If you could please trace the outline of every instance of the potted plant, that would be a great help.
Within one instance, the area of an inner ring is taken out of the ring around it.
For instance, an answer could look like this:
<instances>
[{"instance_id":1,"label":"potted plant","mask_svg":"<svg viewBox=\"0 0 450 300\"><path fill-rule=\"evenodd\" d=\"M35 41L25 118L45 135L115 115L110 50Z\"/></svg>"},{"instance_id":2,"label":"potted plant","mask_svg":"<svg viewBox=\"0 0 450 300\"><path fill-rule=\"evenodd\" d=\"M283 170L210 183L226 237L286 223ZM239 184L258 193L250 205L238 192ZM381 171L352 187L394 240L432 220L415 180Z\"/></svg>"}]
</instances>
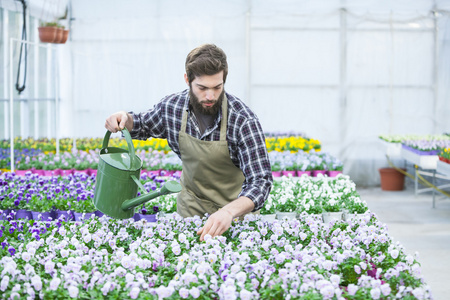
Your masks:
<instances>
[{"instance_id":1,"label":"potted plant","mask_svg":"<svg viewBox=\"0 0 450 300\"><path fill-rule=\"evenodd\" d=\"M61 25L57 22L45 22L40 24L38 28L40 41L44 43L57 43L62 44L66 43L66 42L68 38L69 30L66 30L64 26Z\"/></svg>"},{"instance_id":2,"label":"potted plant","mask_svg":"<svg viewBox=\"0 0 450 300\"><path fill-rule=\"evenodd\" d=\"M293 219L297 218L298 208L298 204L296 198L288 193L280 193L275 195L276 209L276 215L277 219L285 219L283 218Z\"/></svg>"},{"instance_id":3,"label":"potted plant","mask_svg":"<svg viewBox=\"0 0 450 300\"><path fill-rule=\"evenodd\" d=\"M77 201L72 201L73 204L72 209L73 207L73 213L75 221L79 221L84 219L88 219L93 215L95 215L95 211L97 210L91 198L87 198L85 199L81 199Z\"/></svg>"},{"instance_id":4,"label":"potted plant","mask_svg":"<svg viewBox=\"0 0 450 300\"><path fill-rule=\"evenodd\" d=\"M40 41L44 43L54 43L56 40L58 36L58 23L56 22L44 22L43 24L42 22L38 28Z\"/></svg>"},{"instance_id":5,"label":"potted plant","mask_svg":"<svg viewBox=\"0 0 450 300\"><path fill-rule=\"evenodd\" d=\"M269 195L269 196L266 200L263 207L261 208L260 213L261 214L263 219L270 221L275 220L276 218L276 213L275 204L271 195Z\"/></svg>"},{"instance_id":6,"label":"potted plant","mask_svg":"<svg viewBox=\"0 0 450 300\"><path fill-rule=\"evenodd\" d=\"M346 211L344 215L344 219L347 221L356 218L361 215L365 213L368 209L366 203L362 201L359 197L351 197L346 205Z\"/></svg>"},{"instance_id":7,"label":"potted plant","mask_svg":"<svg viewBox=\"0 0 450 300\"><path fill-rule=\"evenodd\" d=\"M271 164L272 176L275 177L280 177L281 175L281 169L282 171L281 164L278 162L274 162L276 163Z\"/></svg>"},{"instance_id":8,"label":"potted plant","mask_svg":"<svg viewBox=\"0 0 450 300\"><path fill-rule=\"evenodd\" d=\"M332 221L333 220L342 220L342 213L343 215L342 208L340 202L335 199L330 198L328 199L322 199L322 206L323 210L322 214L324 223L328 223Z\"/></svg>"},{"instance_id":9,"label":"potted plant","mask_svg":"<svg viewBox=\"0 0 450 300\"><path fill-rule=\"evenodd\" d=\"M48 220L48 218L53 218L52 210L53 208L53 202L43 198L44 197L40 194L33 194L31 198L28 203L28 208L31 212L32 216L34 220Z\"/></svg>"},{"instance_id":10,"label":"potted plant","mask_svg":"<svg viewBox=\"0 0 450 300\"><path fill-rule=\"evenodd\" d=\"M158 207L158 213L159 217L168 218L172 218L174 213L177 211L177 194L168 194L170 195L165 195L158 197L157 205Z\"/></svg>"}]
</instances>

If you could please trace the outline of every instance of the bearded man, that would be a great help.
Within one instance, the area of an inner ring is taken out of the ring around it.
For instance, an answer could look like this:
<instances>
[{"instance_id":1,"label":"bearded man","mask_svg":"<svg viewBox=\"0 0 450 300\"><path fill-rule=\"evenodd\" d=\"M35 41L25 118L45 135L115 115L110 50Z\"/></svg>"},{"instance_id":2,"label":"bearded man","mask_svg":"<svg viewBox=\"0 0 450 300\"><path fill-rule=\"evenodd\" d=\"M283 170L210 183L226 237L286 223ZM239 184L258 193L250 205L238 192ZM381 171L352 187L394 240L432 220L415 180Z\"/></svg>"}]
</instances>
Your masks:
<instances>
[{"instance_id":1,"label":"bearded man","mask_svg":"<svg viewBox=\"0 0 450 300\"><path fill-rule=\"evenodd\" d=\"M145 140L150 137L167 139L169 147L182 159L182 173L180 181L182 189L177 198L177 213L184 217L188 217L210 215L205 224L198 232L202 241L207 233L213 237L224 233L231 225L233 219L249 213L258 213L270 193L273 181L263 130L255 113L238 98L226 92L224 87L228 73L227 57L223 50L212 44L204 44L192 50L186 58L184 79L189 88L181 92L166 96L150 110L139 113L121 111L113 114L106 119L105 128L113 133L127 127L133 139Z\"/></svg>"}]
</instances>

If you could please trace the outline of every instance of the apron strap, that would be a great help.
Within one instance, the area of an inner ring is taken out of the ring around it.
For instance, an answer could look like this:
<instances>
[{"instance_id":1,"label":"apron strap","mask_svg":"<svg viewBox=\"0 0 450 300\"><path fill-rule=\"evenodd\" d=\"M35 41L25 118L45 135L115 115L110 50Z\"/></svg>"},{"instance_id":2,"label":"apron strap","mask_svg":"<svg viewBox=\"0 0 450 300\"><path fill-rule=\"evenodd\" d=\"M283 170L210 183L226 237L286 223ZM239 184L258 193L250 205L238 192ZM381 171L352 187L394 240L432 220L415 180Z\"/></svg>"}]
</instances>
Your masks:
<instances>
[{"instance_id":1,"label":"apron strap","mask_svg":"<svg viewBox=\"0 0 450 300\"><path fill-rule=\"evenodd\" d=\"M220 137L220 141L226 141L227 120L227 111L228 107L227 103L228 101L225 93L224 92L224 97L222 103L222 117L221 122Z\"/></svg>"},{"instance_id":2,"label":"apron strap","mask_svg":"<svg viewBox=\"0 0 450 300\"><path fill-rule=\"evenodd\" d=\"M186 128L187 120L188 110L185 110L183 113L181 127L180 131L184 133L186 133Z\"/></svg>"}]
</instances>

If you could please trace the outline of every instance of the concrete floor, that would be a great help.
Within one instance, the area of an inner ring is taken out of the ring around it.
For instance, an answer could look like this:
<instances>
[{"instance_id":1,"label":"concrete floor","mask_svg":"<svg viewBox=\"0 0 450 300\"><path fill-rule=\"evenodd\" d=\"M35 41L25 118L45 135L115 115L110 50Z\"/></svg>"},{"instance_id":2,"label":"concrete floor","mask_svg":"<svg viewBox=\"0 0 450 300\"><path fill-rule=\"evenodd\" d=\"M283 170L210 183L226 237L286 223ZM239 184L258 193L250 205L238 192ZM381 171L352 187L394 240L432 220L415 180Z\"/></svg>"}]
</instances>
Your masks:
<instances>
[{"instance_id":1,"label":"concrete floor","mask_svg":"<svg viewBox=\"0 0 450 300\"><path fill-rule=\"evenodd\" d=\"M383 191L379 188L361 188L357 189L363 199L368 203L368 207L378 216L379 220L387 225L389 234L395 241L399 241L404 247L406 252L413 255L418 251L419 255L418 261L421 262L423 278L430 287L435 300L446 300L450 298L450 198L437 195L436 208L432 208L432 196L431 192L415 195L414 186L408 186L404 191Z\"/></svg>"}]
</instances>

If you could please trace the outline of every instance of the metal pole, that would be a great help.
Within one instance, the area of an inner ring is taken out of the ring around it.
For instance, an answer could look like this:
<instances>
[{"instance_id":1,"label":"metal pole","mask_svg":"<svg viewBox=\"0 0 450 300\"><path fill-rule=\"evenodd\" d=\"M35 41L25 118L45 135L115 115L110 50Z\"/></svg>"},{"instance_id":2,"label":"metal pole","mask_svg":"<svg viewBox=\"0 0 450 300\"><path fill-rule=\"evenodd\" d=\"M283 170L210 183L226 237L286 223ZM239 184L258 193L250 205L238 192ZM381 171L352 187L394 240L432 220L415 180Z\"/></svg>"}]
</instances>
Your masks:
<instances>
[{"instance_id":1,"label":"metal pole","mask_svg":"<svg viewBox=\"0 0 450 300\"><path fill-rule=\"evenodd\" d=\"M47 64L46 68L47 72L47 76L46 93L47 97L51 98L51 92L52 88L51 85L52 71L51 69L53 56L49 43L47 46ZM51 138L51 122L51 103L47 101L47 137Z\"/></svg>"},{"instance_id":2,"label":"metal pole","mask_svg":"<svg viewBox=\"0 0 450 300\"><path fill-rule=\"evenodd\" d=\"M433 14L433 23L434 27L433 34L434 45L433 66L433 112L434 119L433 126L433 132L437 134L437 123L438 117L437 113L438 101L438 91L439 83L438 78L439 80L438 71L439 67L438 60L439 55L438 38L438 27L436 7L434 3Z\"/></svg>"},{"instance_id":3,"label":"metal pole","mask_svg":"<svg viewBox=\"0 0 450 300\"><path fill-rule=\"evenodd\" d=\"M9 57L8 52L9 30L8 32L9 24L9 17L7 9L3 9L3 35L4 39L3 48L3 63L4 69L3 67L4 88L4 92L3 94L5 99L9 99L9 91L8 86L9 88L8 77L9 79L8 72L8 61ZM5 114L4 119L4 135L5 139L9 139L9 114L7 113L9 110L7 101L5 101L4 106L4 110Z\"/></svg>"},{"instance_id":4,"label":"metal pole","mask_svg":"<svg viewBox=\"0 0 450 300\"><path fill-rule=\"evenodd\" d=\"M9 68L10 72L9 77L10 91L9 95L10 101L10 113L9 111L10 117L10 152L11 150L10 157L11 161L10 162L11 166L10 171L14 172L14 122L13 98L13 90L14 92L13 85L13 38L10 39Z\"/></svg>"},{"instance_id":5,"label":"metal pole","mask_svg":"<svg viewBox=\"0 0 450 300\"><path fill-rule=\"evenodd\" d=\"M54 76L55 80L54 83L55 103L55 127L56 151L56 155L59 156L59 105L59 76L57 59L58 55L55 55L54 72Z\"/></svg>"},{"instance_id":6,"label":"metal pole","mask_svg":"<svg viewBox=\"0 0 450 300\"><path fill-rule=\"evenodd\" d=\"M341 8L340 11L340 77L339 82L340 106L341 126L340 131L341 141L345 141L343 126L346 126L345 119L346 121L346 115L347 93L347 12L345 8ZM344 150L341 146L340 156L344 157L343 151Z\"/></svg>"},{"instance_id":7,"label":"metal pole","mask_svg":"<svg viewBox=\"0 0 450 300\"><path fill-rule=\"evenodd\" d=\"M250 38L251 34L251 17L250 8L249 6L249 10L246 14L246 46L247 76L247 98L246 102L247 102L250 107L251 105L251 53L250 55L251 48L250 50L251 44ZM251 6L251 3L247 4Z\"/></svg>"},{"instance_id":8,"label":"metal pole","mask_svg":"<svg viewBox=\"0 0 450 300\"><path fill-rule=\"evenodd\" d=\"M39 98L39 52L40 48L36 43L34 46L34 98L37 99ZM38 101L34 101L34 139L37 140L39 136L39 105ZM38 36L38 31L39 21L35 18L34 25L35 30L33 31L34 35L34 41L38 41L39 37Z\"/></svg>"}]
</instances>

